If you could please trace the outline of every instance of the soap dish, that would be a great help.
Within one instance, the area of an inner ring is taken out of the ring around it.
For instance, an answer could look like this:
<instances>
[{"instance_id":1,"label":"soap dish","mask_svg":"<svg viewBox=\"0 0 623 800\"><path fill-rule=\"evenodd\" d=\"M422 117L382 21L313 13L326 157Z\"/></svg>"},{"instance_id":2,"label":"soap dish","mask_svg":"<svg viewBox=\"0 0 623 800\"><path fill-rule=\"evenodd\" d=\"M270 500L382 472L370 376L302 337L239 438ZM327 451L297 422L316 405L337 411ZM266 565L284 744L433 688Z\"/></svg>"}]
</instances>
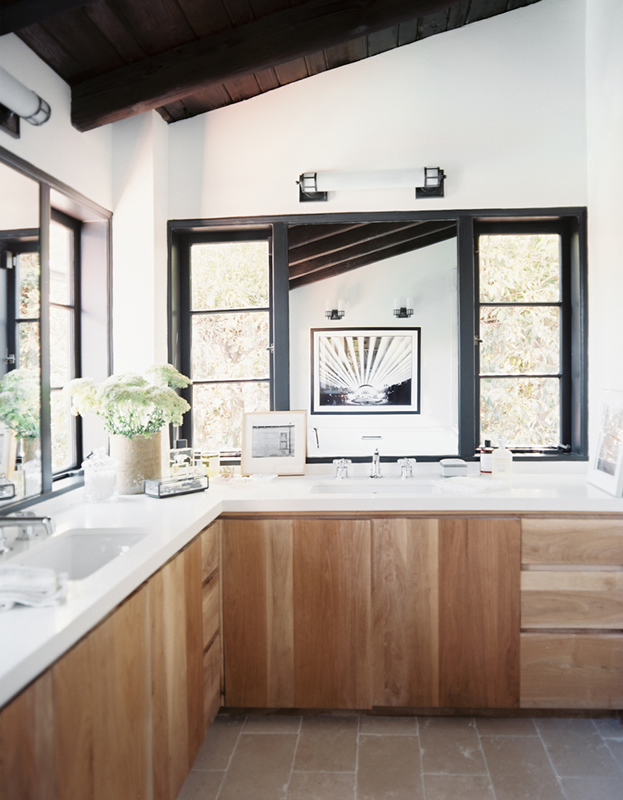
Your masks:
<instances>
[{"instance_id":1,"label":"soap dish","mask_svg":"<svg viewBox=\"0 0 623 800\"><path fill-rule=\"evenodd\" d=\"M441 477L467 476L468 464L462 459L458 458L448 458L446 459L441 459L440 462Z\"/></svg>"}]
</instances>

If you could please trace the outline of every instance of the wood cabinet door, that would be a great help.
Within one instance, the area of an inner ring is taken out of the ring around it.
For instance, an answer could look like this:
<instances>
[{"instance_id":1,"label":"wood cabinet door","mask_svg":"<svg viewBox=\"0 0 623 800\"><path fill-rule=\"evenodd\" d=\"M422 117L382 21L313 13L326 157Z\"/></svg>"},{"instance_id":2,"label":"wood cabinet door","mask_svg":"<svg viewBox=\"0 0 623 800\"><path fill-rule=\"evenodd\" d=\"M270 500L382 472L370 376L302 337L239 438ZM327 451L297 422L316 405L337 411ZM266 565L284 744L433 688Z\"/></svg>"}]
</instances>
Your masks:
<instances>
[{"instance_id":1,"label":"wood cabinet door","mask_svg":"<svg viewBox=\"0 0 623 800\"><path fill-rule=\"evenodd\" d=\"M223 633L225 682L225 705L231 707L285 708L294 706L293 637L293 538L292 519L241 519L223 519L222 562L223 596Z\"/></svg>"},{"instance_id":2,"label":"wood cabinet door","mask_svg":"<svg viewBox=\"0 0 623 800\"><path fill-rule=\"evenodd\" d=\"M52 670L48 670L4 708L0 714L0 800L57 800L56 776Z\"/></svg>"},{"instance_id":3,"label":"wood cabinet door","mask_svg":"<svg viewBox=\"0 0 623 800\"><path fill-rule=\"evenodd\" d=\"M438 544L438 519L395 519L372 520L373 706L435 707L439 704Z\"/></svg>"},{"instance_id":4,"label":"wood cabinet door","mask_svg":"<svg viewBox=\"0 0 623 800\"><path fill-rule=\"evenodd\" d=\"M364 709L372 706L371 665L371 525L370 520L342 520L298 519L293 522L294 535L293 556L294 696L295 708L315 708Z\"/></svg>"},{"instance_id":5,"label":"wood cabinet door","mask_svg":"<svg viewBox=\"0 0 623 800\"><path fill-rule=\"evenodd\" d=\"M439 597L440 707L505 708L519 708L520 567L520 520L484 518L460 519L448 518L439 520Z\"/></svg>"},{"instance_id":6,"label":"wood cabinet door","mask_svg":"<svg viewBox=\"0 0 623 800\"><path fill-rule=\"evenodd\" d=\"M370 521L307 519L231 519L223 520L223 633L225 653L225 700L228 707L368 708L371 704L370 630Z\"/></svg>"},{"instance_id":7,"label":"wood cabinet door","mask_svg":"<svg viewBox=\"0 0 623 800\"><path fill-rule=\"evenodd\" d=\"M154 800L176 800L204 736L203 686L203 653L201 540L197 538L179 554L149 579L151 673L152 693L153 791Z\"/></svg>"},{"instance_id":8,"label":"wood cabinet door","mask_svg":"<svg viewBox=\"0 0 623 800\"><path fill-rule=\"evenodd\" d=\"M126 600L102 623L56 663L51 669L53 682L57 785L59 800L92 800L117 800L121 798L146 797L149 785L150 705L148 629L148 589L144 586Z\"/></svg>"}]
</instances>

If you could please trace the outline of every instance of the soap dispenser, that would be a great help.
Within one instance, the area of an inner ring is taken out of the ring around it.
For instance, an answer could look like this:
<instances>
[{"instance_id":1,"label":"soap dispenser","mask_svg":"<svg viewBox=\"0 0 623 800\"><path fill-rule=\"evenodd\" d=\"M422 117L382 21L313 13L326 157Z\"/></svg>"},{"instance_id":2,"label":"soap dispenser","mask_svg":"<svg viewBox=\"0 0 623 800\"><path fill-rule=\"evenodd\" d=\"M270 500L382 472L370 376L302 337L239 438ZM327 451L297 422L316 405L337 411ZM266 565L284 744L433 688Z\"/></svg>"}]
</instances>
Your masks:
<instances>
[{"instance_id":1,"label":"soap dispenser","mask_svg":"<svg viewBox=\"0 0 623 800\"><path fill-rule=\"evenodd\" d=\"M491 459L491 470L493 475L503 475L510 474L512 470L512 463L513 459L512 452L506 448L505 441L500 439L498 448L494 449Z\"/></svg>"}]
</instances>

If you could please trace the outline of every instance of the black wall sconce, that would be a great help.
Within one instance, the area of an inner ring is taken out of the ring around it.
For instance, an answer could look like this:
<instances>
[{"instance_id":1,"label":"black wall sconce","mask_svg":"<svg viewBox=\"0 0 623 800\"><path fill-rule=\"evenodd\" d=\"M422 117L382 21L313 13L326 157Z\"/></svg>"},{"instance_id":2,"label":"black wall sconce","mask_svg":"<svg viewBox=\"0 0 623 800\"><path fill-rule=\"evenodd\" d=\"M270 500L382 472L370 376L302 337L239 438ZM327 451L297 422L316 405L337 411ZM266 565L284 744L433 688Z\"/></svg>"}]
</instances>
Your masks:
<instances>
[{"instance_id":1,"label":"black wall sconce","mask_svg":"<svg viewBox=\"0 0 623 800\"><path fill-rule=\"evenodd\" d=\"M410 318L414 312L414 302L412 297L408 297L406 298L394 298L393 303L393 313L396 318Z\"/></svg>"},{"instance_id":2,"label":"black wall sconce","mask_svg":"<svg viewBox=\"0 0 623 800\"><path fill-rule=\"evenodd\" d=\"M415 195L417 199L436 197L444 197L445 172L437 166L404 170L390 170L363 172L305 172L300 175L298 181L300 202L312 202L327 201L329 192L348 190L364 190L406 188L415 188Z\"/></svg>"},{"instance_id":3,"label":"black wall sconce","mask_svg":"<svg viewBox=\"0 0 623 800\"><path fill-rule=\"evenodd\" d=\"M338 298L337 303L328 301L325 305L325 315L327 319L334 320L341 320L345 316L344 305L344 301Z\"/></svg>"}]
</instances>

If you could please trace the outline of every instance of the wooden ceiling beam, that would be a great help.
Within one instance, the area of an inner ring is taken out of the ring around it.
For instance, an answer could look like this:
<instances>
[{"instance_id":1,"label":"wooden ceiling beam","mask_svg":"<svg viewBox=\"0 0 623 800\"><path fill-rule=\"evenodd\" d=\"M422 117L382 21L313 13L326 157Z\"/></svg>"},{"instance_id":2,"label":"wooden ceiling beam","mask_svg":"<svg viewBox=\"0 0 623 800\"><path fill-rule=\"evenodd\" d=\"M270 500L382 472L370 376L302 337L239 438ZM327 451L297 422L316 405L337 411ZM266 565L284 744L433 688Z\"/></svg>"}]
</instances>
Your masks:
<instances>
[{"instance_id":1,"label":"wooden ceiling beam","mask_svg":"<svg viewBox=\"0 0 623 800\"><path fill-rule=\"evenodd\" d=\"M364 224L354 230L338 234L326 239L289 249L289 267L321 257L377 240L395 233L403 232L414 232L424 223L409 221L394 223L385 222ZM404 235L411 238L410 233Z\"/></svg>"},{"instance_id":2,"label":"wooden ceiling beam","mask_svg":"<svg viewBox=\"0 0 623 800\"><path fill-rule=\"evenodd\" d=\"M84 131L165 105L213 84L221 84L366 35L416 17L423 16L457 4L461 0L308 0L304 3L269 15L239 27L210 35L160 54L116 69L78 84L72 88L72 123L79 130Z\"/></svg>"},{"instance_id":3,"label":"wooden ceiling beam","mask_svg":"<svg viewBox=\"0 0 623 800\"><path fill-rule=\"evenodd\" d=\"M456 230L440 229L415 242L406 242L389 248L380 256L376 253L371 253L303 275L299 277L291 277L288 288L293 289L342 274L362 267L371 265L379 261L408 253L414 250L448 240L456 235Z\"/></svg>"},{"instance_id":4,"label":"wooden ceiling beam","mask_svg":"<svg viewBox=\"0 0 623 800\"><path fill-rule=\"evenodd\" d=\"M387 253L395 248L403 245L407 248L404 252L419 248L424 245L431 234L435 235L440 232L448 232L448 236L456 235L456 223L451 220L441 222L425 222L418 224L416 228L387 233L382 236L367 241L363 239L347 248L321 254L304 262L290 265L289 273L290 279L296 278L345 263L362 257L377 261L390 257Z\"/></svg>"},{"instance_id":5,"label":"wooden ceiling beam","mask_svg":"<svg viewBox=\"0 0 623 800\"><path fill-rule=\"evenodd\" d=\"M29 26L65 12L70 11L93 2L96 0L20 0L10 5L1 4L0 19L0 35L18 31Z\"/></svg>"}]
</instances>

